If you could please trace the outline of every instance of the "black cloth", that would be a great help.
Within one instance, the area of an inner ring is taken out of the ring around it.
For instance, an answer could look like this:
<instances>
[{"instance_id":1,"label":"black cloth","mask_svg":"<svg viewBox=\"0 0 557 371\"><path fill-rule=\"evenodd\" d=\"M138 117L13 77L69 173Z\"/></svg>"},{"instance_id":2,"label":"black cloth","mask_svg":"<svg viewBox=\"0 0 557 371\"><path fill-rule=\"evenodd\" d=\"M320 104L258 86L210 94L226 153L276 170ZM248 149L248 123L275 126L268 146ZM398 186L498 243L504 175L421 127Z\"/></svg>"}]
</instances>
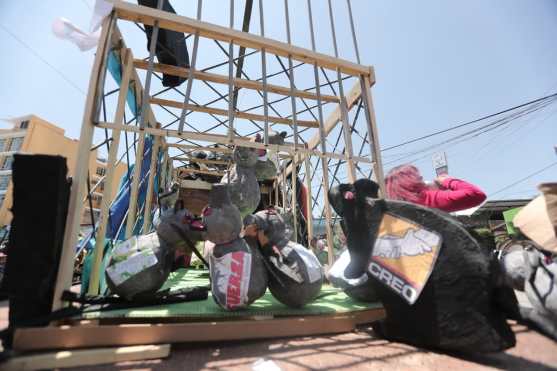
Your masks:
<instances>
[{"instance_id":1,"label":"black cloth","mask_svg":"<svg viewBox=\"0 0 557 371\"><path fill-rule=\"evenodd\" d=\"M160 28L158 35L158 40L155 53L160 64L161 63L186 68L190 68L189 57L184 34L178 32ZM166 87L174 87L178 86L187 79L178 76L163 74L162 85ZM138 4L156 9L158 0L138 0ZM147 49L149 52L153 27L145 24L147 43ZM164 0L163 6L162 10L170 13L177 14L170 4L168 0Z\"/></svg>"},{"instance_id":2,"label":"black cloth","mask_svg":"<svg viewBox=\"0 0 557 371\"><path fill-rule=\"evenodd\" d=\"M70 188L70 183L67 178L66 158L59 156L35 155L27 155L15 154L12 173L13 189L13 204L12 209L13 217L7 251L6 270L1 289L9 296L9 327L23 326L31 320L48 316L51 312L55 285L63 241ZM34 323L38 326L47 325L47 321Z\"/></svg>"},{"instance_id":3,"label":"black cloth","mask_svg":"<svg viewBox=\"0 0 557 371\"><path fill-rule=\"evenodd\" d=\"M516 339L505 318L517 313L517 302L513 292L502 285L501 272L490 251L484 248L457 222L446 213L405 202L385 200L381 208L376 207L378 201L368 197L364 187L355 186L343 185L333 188L329 194L329 199L336 212L343 217L351 259L366 259L350 266L352 275L358 277L365 272L366 262L371 254L377 233L377 224L382 213L387 212L415 222L427 229L439 233L443 241L433 270L417 301L411 305L384 284L366 272L374 284L373 288L384 305L388 317L375 326L379 333L390 340L404 342L424 347L468 353L501 351L515 345Z\"/></svg>"}]
</instances>

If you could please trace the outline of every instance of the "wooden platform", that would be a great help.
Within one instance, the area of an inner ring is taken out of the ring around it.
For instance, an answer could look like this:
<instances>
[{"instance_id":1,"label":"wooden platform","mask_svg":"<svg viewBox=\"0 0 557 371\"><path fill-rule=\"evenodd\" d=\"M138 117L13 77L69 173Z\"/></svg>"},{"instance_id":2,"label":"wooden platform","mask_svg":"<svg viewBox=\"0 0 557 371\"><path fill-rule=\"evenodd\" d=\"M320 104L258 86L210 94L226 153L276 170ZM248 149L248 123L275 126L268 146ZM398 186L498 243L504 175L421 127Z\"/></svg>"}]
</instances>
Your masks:
<instances>
[{"instance_id":1,"label":"wooden platform","mask_svg":"<svg viewBox=\"0 0 557 371\"><path fill-rule=\"evenodd\" d=\"M285 318L225 320L210 322L152 323L108 325L104 325L94 322L83 324L17 329L14 338L13 349L20 351L30 351L56 349L67 349L130 345L203 342L273 338L327 334L335 334L353 331L358 325L374 322L385 317L384 309L378 308L336 315L312 316L300 316Z\"/></svg>"}]
</instances>

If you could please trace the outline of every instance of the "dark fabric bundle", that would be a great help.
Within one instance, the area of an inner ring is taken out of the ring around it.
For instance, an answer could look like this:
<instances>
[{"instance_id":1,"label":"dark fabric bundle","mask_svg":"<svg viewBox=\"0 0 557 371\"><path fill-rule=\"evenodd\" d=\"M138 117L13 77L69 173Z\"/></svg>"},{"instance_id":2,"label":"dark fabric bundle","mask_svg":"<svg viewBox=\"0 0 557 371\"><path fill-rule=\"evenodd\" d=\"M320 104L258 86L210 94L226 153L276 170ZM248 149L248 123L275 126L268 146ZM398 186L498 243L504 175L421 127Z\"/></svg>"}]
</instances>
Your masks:
<instances>
[{"instance_id":1,"label":"dark fabric bundle","mask_svg":"<svg viewBox=\"0 0 557 371\"><path fill-rule=\"evenodd\" d=\"M461 225L445 213L405 202L375 200L376 193L369 191L377 188L373 182L363 179L351 185L346 184L333 188L328 195L334 209L342 218L352 262L346 271L349 278L359 277L366 272L374 282L374 287L387 312L387 318L376 326L377 331L388 339L426 347L471 353L501 351L515 345L515 336L506 321L506 316L517 312L517 302L510 288L502 286L502 274L496 261L489 251L481 247ZM368 268L382 214L386 212L414 222L440 235L442 242L437 258L429 277L417 300L411 305L386 284L384 279L377 279Z\"/></svg>"},{"instance_id":2,"label":"dark fabric bundle","mask_svg":"<svg viewBox=\"0 0 557 371\"><path fill-rule=\"evenodd\" d=\"M190 68L188 53L184 34L178 32L160 28L158 35L158 41L156 47L156 55L159 62L160 63L186 68ZM183 77L165 74L163 75L162 85L166 87L174 87L178 86L187 79ZM157 9L158 0L138 0L138 4ZM153 26L145 25L147 41L147 50L149 50L153 28ZM168 0L164 0L162 10L170 13L177 14L170 4Z\"/></svg>"},{"instance_id":3,"label":"dark fabric bundle","mask_svg":"<svg viewBox=\"0 0 557 371\"><path fill-rule=\"evenodd\" d=\"M67 178L66 158L58 156L36 155L25 155L15 154L13 166L13 198L11 231L8 244L6 272L3 281L3 290L9 295L10 301L9 319L11 327L17 326L35 318L45 317L51 312L55 285L62 246L67 213L70 184ZM48 322L35 324L45 326Z\"/></svg>"},{"instance_id":4,"label":"dark fabric bundle","mask_svg":"<svg viewBox=\"0 0 557 371\"><path fill-rule=\"evenodd\" d=\"M175 250L159 238L155 232L147 235L135 236L116 245L111 252L111 256L105 272L106 280L110 291L130 301L137 300L145 300L153 297L166 281L171 270L175 254Z\"/></svg>"}]
</instances>

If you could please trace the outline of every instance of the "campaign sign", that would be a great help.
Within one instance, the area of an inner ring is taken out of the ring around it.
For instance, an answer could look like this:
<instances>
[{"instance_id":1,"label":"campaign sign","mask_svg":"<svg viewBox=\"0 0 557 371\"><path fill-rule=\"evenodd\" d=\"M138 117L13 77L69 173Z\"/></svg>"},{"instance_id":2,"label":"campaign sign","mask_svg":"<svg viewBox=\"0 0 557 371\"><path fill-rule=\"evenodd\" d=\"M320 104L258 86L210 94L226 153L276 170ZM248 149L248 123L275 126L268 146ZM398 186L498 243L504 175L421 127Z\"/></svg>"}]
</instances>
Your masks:
<instances>
[{"instance_id":1,"label":"campaign sign","mask_svg":"<svg viewBox=\"0 0 557 371\"><path fill-rule=\"evenodd\" d=\"M416 223L389 213L384 213L368 267L369 273L411 304L417 300L433 269L442 243L442 238L438 233L428 230Z\"/></svg>"}]
</instances>

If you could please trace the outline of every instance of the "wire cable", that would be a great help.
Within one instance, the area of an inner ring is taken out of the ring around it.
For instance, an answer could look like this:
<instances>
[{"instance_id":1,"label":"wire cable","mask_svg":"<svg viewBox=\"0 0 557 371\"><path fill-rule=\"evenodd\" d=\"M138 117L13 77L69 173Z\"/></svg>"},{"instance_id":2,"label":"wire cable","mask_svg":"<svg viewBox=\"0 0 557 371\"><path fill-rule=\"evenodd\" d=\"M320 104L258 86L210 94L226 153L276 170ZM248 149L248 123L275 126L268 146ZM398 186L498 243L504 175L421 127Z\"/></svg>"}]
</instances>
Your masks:
<instances>
[{"instance_id":1,"label":"wire cable","mask_svg":"<svg viewBox=\"0 0 557 371\"><path fill-rule=\"evenodd\" d=\"M16 35L13 33L6 27L2 24L0 24L0 28L1 28L8 34L17 41L36 57L52 69L61 77L68 83L81 93L81 94L86 95L84 91L76 84L67 77L58 69L50 63L39 54L35 50Z\"/></svg>"},{"instance_id":2,"label":"wire cable","mask_svg":"<svg viewBox=\"0 0 557 371\"><path fill-rule=\"evenodd\" d=\"M388 147L381 149L381 151L386 151L429 138L438 135L461 128L496 116L530 105L550 98L557 97L557 93L553 93L553 94L530 101L498 112L461 124L454 126L416 138L407 141Z\"/></svg>"},{"instance_id":3,"label":"wire cable","mask_svg":"<svg viewBox=\"0 0 557 371\"><path fill-rule=\"evenodd\" d=\"M529 174L529 175L514 182L502 188L495 192L490 194L488 197L491 197L504 191L518 184L522 183L522 182L531 178L536 175L537 175L554 166L557 165L557 161L554 162L533 173Z\"/></svg>"}]
</instances>

